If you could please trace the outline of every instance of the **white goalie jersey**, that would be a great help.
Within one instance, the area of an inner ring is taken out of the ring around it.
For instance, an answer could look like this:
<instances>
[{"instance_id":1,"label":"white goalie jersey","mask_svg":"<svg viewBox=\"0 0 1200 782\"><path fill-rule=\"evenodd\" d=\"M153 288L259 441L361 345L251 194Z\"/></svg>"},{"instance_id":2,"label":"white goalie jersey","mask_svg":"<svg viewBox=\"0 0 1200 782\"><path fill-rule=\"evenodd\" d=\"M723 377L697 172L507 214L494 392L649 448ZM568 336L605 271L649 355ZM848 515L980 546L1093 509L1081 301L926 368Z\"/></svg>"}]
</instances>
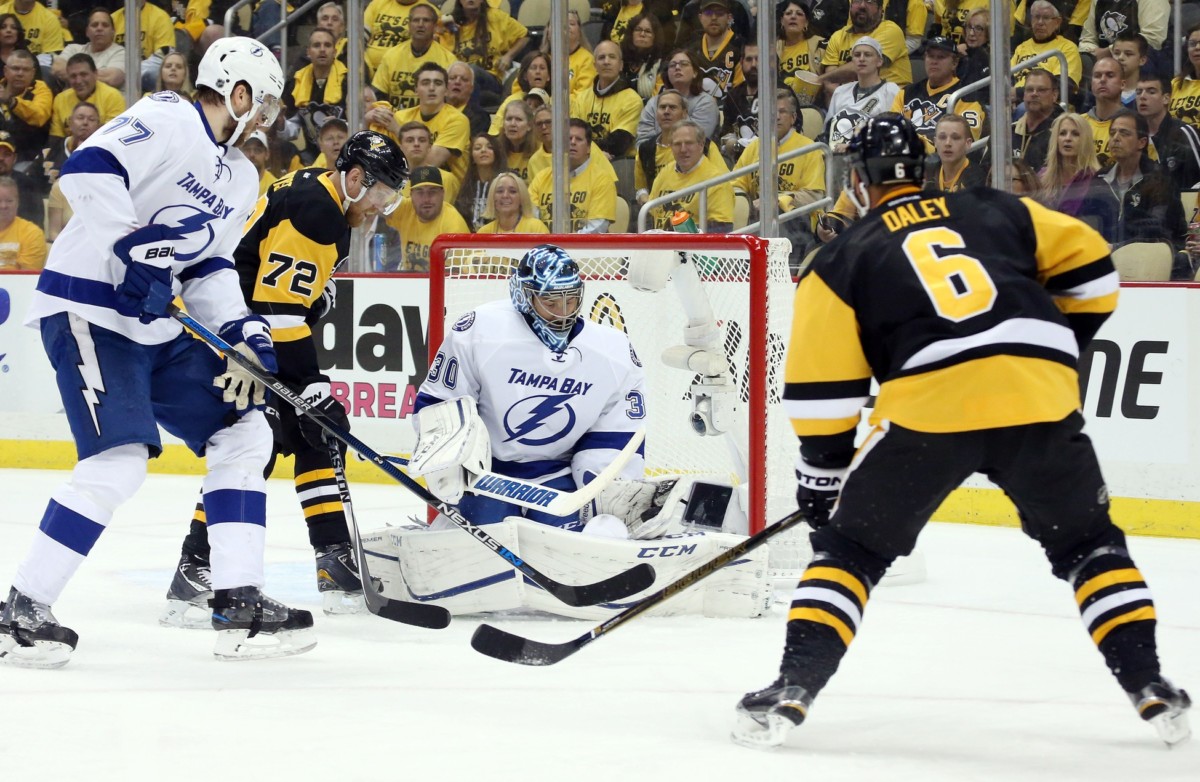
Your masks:
<instances>
[{"instance_id":1,"label":"white goalie jersey","mask_svg":"<svg viewBox=\"0 0 1200 782\"><path fill-rule=\"evenodd\" d=\"M175 293L181 294L192 315L215 327L249 313L231 259L257 195L258 179L254 167L239 150L216 142L200 109L171 92L161 92L142 99L94 133L68 159L59 182L75 214L52 247L25 323L35 327L42 317L65 311L143 344L160 344L176 337L182 327L167 317L146 325L117 313L115 289L124 279L125 267L112 253L113 242L137 228L154 223L179 227L185 236L175 244Z\"/></svg>"},{"instance_id":2,"label":"white goalie jersey","mask_svg":"<svg viewBox=\"0 0 1200 782\"><path fill-rule=\"evenodd\" d=\"M625 333L581 318L565 353L555 354L542 343L508 300L487 303L461 317L451 328L431 364L416 403L417 409L452 398L466 396L476 399L478 412L490 434L494 472L537 482L572 473L580 486L585 472L599 473L644 425L646 416L644 371ZM643 449L624 468L622 477L642 479L644 471Z\"/></svg>"}]
</instances>

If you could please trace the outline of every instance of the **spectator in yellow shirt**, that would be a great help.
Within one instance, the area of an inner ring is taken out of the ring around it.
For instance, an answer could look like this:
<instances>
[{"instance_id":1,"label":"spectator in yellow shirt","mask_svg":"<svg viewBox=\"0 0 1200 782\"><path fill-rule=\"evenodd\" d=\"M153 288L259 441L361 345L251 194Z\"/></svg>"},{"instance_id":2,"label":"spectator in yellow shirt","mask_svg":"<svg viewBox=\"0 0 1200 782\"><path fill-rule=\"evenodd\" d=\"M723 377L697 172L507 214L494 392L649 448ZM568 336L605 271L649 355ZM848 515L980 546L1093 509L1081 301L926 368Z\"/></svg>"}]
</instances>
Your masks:
<instances>
[{"instance_id":1,"label":"spectator in yellow shirt","mask_svg":"<svg viewBox=\"0 0 1200 782\"><path fill-rule=\"evenodd\" d=\"M101 124L106 123L125 110L126 104L123 94L118 90L98 80L96 67L90 55L78 52L68 60L66 75L70 89L63 90L54 99L49 134L50 138L62 138L66 136L68 120L75 106L82 101L92 103L99 110Z\"/></svg>"},{"instance_id":2,"label":"spectator in yellow shirt","mask_svg":"<svg viewBox=\"0 0 1200 782\"><path fill-rule=\"evenodd\" d=\"M434 39L438 18L437 11L431 6L419 3L409 12L409 28L410 38L385 52L375 71L372 86L380 96L389 100L396 109L407 109L418 103L415 87L415 74L420 65L426 62L434 62L447 69L456 62L455 55Z\"/></svg>"},{"instance_id":3,"label":"spectator in yellow shirt","mask_svg":"<svg viewBox=\"0 0 1200 782\"><path fill-rule=\"evenodd\" d=\"M484 218L490 220L476 232L483 234L505 234L520 233L543 234L550 232L545 224L537 218L527 189L523 180L511 171L499 173L493 180L488 195Z\"/></svg>"},{"instance_id":4,"label":"spectator in yellow shirt","mask_svg":"<svg viewBox=\"0 0 1200 782\"><path fill-rule=\"evenodd\" d=\"M321 126L318 132L318 146L320 153L311 165L315 167L325 168L331 171L336 170L335 164L342 148L349 137L348 126L343 118L333 117L326 120Z\"/></svg>"},{"instance_id":5,"label":"spectator in yellow shirt","mask_svg":"<svg viewBox=\"0 0 1200 782\"><path fill-rule=\"evenodd\" d=\"M36 0L15 0L10 4L0 5L0 11L10 11L16 14L24 29L30 52L36 55L40 66L49 69L55 55L63 50L65 43L62 26L58 15Z\"/></svg>"},{"instance_id":6,"label":"spectator in yellow shirt","mask_svg":"<svg viewBox=\"0 0 1200 782\"><path fill-rule=\"evenodd\" d=\"M724 173L704 156L706 136L702 127L692 120L681 120L673 127L671 135L671 149L676 165L664 168L656 177L651 187L649 200L653 201ZM687 211L700 223L704 224L704 233L727 233L732 229L734 199L732 185L728 182L707 188L707 219L701 222L699 193L677 197L650 210L656 229L671 230L670 216L677 211Z\"/></svg>"},{"instance_id":7,"label":"spectator in yellow shirt","mask_svg":"<svg viewBox=\"0 0 1200 782\"><path fill-rule=\"evenodd\" d=\"M40 227L18 216L19 196L17 183L9 177L0 175L0 270L39 270L43 268L48 252L43 231Z\"/></svg>"},{"instance_id":8,"label":"spectator in yellow shirt","mask_svg":"<svg viewBox=\"0 0 1200 782\"><path fill-rule=\"evenodd\" d=\"M582 120L572 117L569 121L568 154L569 182L567 230L573 233L608 233L609 227L616 219L616 198L615 177L611 164L601 155L594 159L591 154L592 146L591 128ZM532 202L539 211L542 220L549 228L553 222L553 182L552 167L542 170L533 180L529 189Z\"/></svg>"},{"instance_id":9,"label":"spectator in yellow shirt","mask_svg":"<svg viewBox=\"0 0 1200 782\"><path fill-rule=\"evenodd\" d=\"M37 77L38 69L37 61L32 53L24 49L17 49L12 52L5 63L4 75L0 82L0 127L4 127L20 161L33 160L42 152L47 138L52 109L53 96L48 86Z\"/></svg>"},{"instance_id":10,"label":"spectator in yellow shirt","mask_svg":"<svg viewBox=\"0 0 1200 782\"><path fill-rule=\"evenodd\" d=\"M267 135L261 131L254 131L243 144L241 148L245 156L254 166L259 175L259 196L262 197L273 182L279 179L266 169L266 165L269 153Z\"/></svg>"},{"instance_id":11,"label":"spectator in yellow shirt","mask_svg":"<svg viewBox=\"0 0 1200 782\"><path fill-rule=\"evenodd\" d=\"M445 102L447 87L447 74L445 69L435 63L427 62L418 67L414 75L419 104L411 108L392 113L388 105L378 103L365 115L373 130L379 130L397 141L400 127L410 121L420 121L429 128L433 136L433 145L426 163L451 171L461 182L466 170L466 154L470 142L469 122L461 112Z\"/></svg>"},{"instance_id":12,"label":"spectator in yellow shirt","mask_svg":"<svg viewBox=\"0 0 1200 782\"><path fill-rule=\"evenodd\" d=\"M469 229L462 217L452 205L446 204L441 170L430 165L413 169L409 182L412 194L387 219L387 223L399 232L402 246L402 258L398 264L384 270L406 272L429 272L430 247L434 239L445 233L468 233Z\"/></svg>"},{"instance_id":13,"label":"spectator in yellow shirt","mask_svg":"<svg viewBox=\"0 0 1200 782\"><path fill-rule=\"evenodd\" d=\"M498 92L502 81L512 65L517 55L528 42L528 29L509 15L481 0L457 0L451 12L449 21L442 36L442 44L455 53L458 60L479 68L491 75L495 82L485 84L480 80L480 88L485 91Z\"/></svg>"},{"instance_id":14,"label":"spectator in yellow shirt","mask_svg":"<svg viewBox=\"0 0 1200 782\"><path fill-rule=\"evenodd\" d=\"M142 91L152 90L164 55L175 46L175 30L168 14L156 5L148 3L144 0L138 0L139 10L139 33L143 60L140 74ZM125 46L125 13L123 7L112 13L112 20L116 31L115 40L117 44Z\"/></svg>"},{"instance_id":15,"label":"spectator in yellow shirt","mask_svg":"<svg viewBox=\"0 0 1200 782\"><path fill-rule=\"evenodd\" d=\"M47 198L45 221L47 241L51 242L55 240L72 215L72 210L61 190L58 178L63 165L68 157L100 127L99 110L89 102L81 102L74 107L68 125L70 135L64 139L61 147L53 148L43 165L47 180L53 185Z\"/></svg>"}]
</instances>

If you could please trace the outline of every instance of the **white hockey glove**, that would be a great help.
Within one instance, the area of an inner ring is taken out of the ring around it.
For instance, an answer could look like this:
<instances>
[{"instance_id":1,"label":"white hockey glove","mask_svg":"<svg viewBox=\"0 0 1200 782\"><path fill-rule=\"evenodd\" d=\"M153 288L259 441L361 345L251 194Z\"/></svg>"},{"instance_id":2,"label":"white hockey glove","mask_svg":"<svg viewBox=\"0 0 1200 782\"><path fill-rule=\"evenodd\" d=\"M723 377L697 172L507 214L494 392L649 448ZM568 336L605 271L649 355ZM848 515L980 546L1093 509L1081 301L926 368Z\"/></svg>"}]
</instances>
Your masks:
<instances>
[{"instance_id":1,"label":"white hockey glove","mask_svg":"<svg viewBox=\"0 0 1200 782\"><path fill-rule=\"evenodd\" d=\"M471 474L479 474L490 469L491 461L490 438L486 425L477 413L475 400L469 397L462 397L427 406L413 417L418 439L408 466L408 473L414 477L425 477L430 492L444 502L453 504L460 501Z\"/></svg>"},{"instance_id":2,"label":"white hockey glove","mask_svg":"<svg viewBox=\"0 0 1200 782\"><path fill-rule=\"evenodd\" d=\"M252 315L226 324L219 329L219 335L239 353L251 360L253 364L268 373L273 374L279 370L269 325L261 316ZM223 390L223 400L227 403L233 403L237 411L241 412L252 406L261 407L265 402L265 388L253 375L234 361L226 357L226 371L214 378L213 385Z\"/></svg>"},{"instance_id":3,"label":"white hockey glove","mask_svg":"<svg viewBox=\"0 0 1200 782\"><path fill-rule=\"evenodd\" d=\"M657 538L667 533L674 521L681 520L691 485L691 481L672 478L666 478L653 481L645 481L616 479L597 496L596 503L596 515L610 514L624 520L631 539L643 540Z\"/></svg>"}]
</instances>

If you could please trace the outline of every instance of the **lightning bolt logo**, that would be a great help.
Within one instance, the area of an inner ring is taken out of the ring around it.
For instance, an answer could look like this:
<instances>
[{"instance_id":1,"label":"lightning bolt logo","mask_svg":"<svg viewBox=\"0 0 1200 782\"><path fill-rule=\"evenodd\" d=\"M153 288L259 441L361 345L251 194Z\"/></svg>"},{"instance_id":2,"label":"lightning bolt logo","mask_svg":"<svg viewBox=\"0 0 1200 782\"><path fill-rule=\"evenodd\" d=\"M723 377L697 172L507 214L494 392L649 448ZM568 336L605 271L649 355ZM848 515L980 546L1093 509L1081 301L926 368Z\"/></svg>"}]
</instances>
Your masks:
<instances>
[{"instance_id":1,"label":"lightning bolt logo","mask_svg":"<svg viewBox=\"0 0 1200 782\"><path fill-rule=\"evenodd\" d=\"M516 440L527 446L541 446L558 440L575 426L576 414L567 402L573 396L569 394L562 394L526 398L511 408L505 417L504 426L509 435L505 442ZM546 425L551 418L560 412L566 414L566 424L545 438L531 439L525 436ZM524 403L534 403L531 409L523 412L521 408L526 407ZM514 426L510 424L510 420L520 421Z\"/></svg>"},{"instance_id":2,"label":"lightning bolt logo","mask_svg":"<svg viewBox=\"0 0 1200 782\"><path fill-rule=\"evenodd\" d=\"M80 387L81 394L88 404L88 408L97 436L101 435L101 427L98 419L99 395L106 393L104 382L88 323L73 315L69 315L70 327L79 352L79 361L76 363L82 383Z\"/></svg>"}]
</instances>

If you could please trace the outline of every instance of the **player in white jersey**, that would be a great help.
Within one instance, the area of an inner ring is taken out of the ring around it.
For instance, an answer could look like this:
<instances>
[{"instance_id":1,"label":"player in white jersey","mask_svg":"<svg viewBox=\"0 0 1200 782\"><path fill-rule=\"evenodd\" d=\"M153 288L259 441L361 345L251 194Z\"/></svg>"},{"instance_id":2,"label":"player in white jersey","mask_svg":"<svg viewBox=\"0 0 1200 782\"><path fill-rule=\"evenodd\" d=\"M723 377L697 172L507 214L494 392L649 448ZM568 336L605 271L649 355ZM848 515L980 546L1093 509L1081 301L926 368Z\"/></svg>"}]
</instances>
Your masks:
<instances>
[{"instance_id":1,"label":"player in white jersey","mask_svg":"<svg viewBox=\"0 0 1200 782\"><path fill-rule=\"evenodd\" d=\"M261 410L264 389L245 371L189 336L165 311L176 294L196 319L219 327L223 339L270 372L277 368L268 323L247 308L231 258L258 192L257 172L237 147L260 124L271 124L278 111L284 78L271 52L247 38L226 38L211 45L200 64L194 105L167 91L144 98L90 137L63 167L59 182L76 215L52 248L26 323L40 328L80 458L69 480L53 493L29 551L19 565L6 602L0 605L0 662L30 667L59 667L68 661L78 635L57 622L49 610L112 518L113 512L143 483L149 458L160 453L159 425L208 459L204 489L213 552L214 628L220 630L214 654L224 660L298 653L313 647L311 613L291 609L262 595L265 504L263 469L271 451L271 434Z\"/></svg>"},{"instance_id":2,"label":"player in white jersey","mask_svg":"<svg viewBox=\"0 0 1200 782\"><path fill-rule=\"evenodd\" d=\"M559 246L541 245L524 254L510 280L510 301L490 302L466 314L453 325L432 361L415 403L418 443L415 451L455 452L434 464L413 462L409 471L426 476L431 492L456 505L473 523L484 524L519 515L568 530L583 528L589 514L555 517L490 498L464 494L465 472L490 471L571 492L598 474L644 425L646 411L643 367L624 332L580 318L584 287L577 264ZM461 430L448 431L440 412L466 397L471 413ZM644 445L623 469L622 475L640 485L644 470ZM448 447L436 447L443 438Z\"/></svg>"}]
</instances>

